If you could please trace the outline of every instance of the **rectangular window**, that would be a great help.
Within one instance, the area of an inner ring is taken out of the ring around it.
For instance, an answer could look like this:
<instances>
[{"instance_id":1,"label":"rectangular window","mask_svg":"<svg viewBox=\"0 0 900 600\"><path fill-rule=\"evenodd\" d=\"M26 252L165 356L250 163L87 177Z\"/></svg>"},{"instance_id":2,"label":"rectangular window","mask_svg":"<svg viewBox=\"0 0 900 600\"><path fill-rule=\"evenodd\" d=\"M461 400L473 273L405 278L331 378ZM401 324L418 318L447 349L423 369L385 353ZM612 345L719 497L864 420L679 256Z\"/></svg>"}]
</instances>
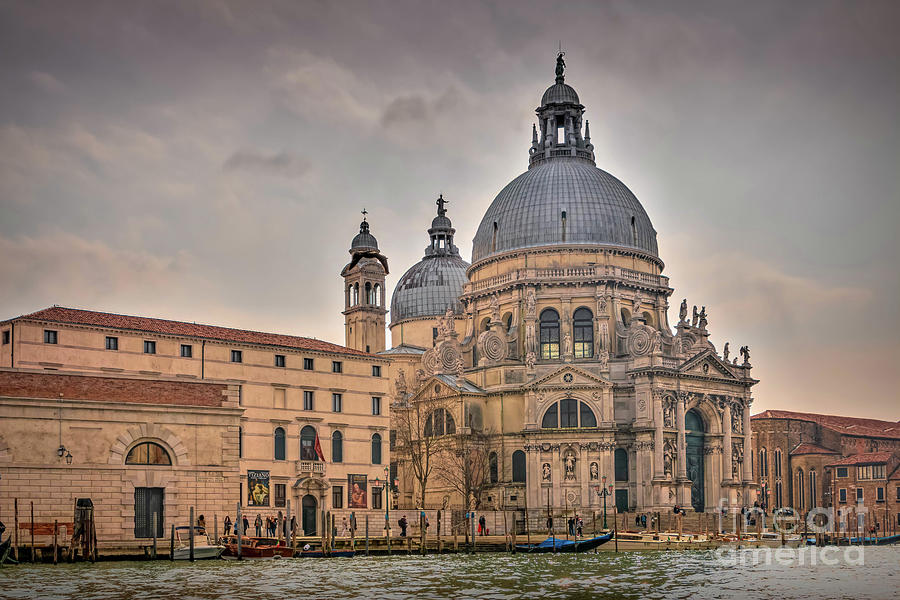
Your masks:
<instances>
[{"instance_id":1,"label":"rectangular window","mask_svg":"<svg viewBox=\"0 0 900 600\"><path fill-rule=\"evenodd\" d=\"M156 354L156 342L152 341L144 340L144 354Z\"/></svg>"},{"instance_id":2,"label":"rectangular window","mask_svg":"<svg viewBox=\"0 0 900 600\"><path fill-rule=\"evenodd\" d=\"M314 392L309 390L303 390L303 410L310 411L314 410Z\"/></svg>"},{"instance_id":3,"label":"rectangular window","mask_svg":"<svg viewBox=\"0 0 900 600\"><path fill-rule=\"evenodd\" d=\"M881 464L877 465L872 465L872 479L885 479L885 465Z\"/></svg>"},{"instance_id":4,"label":"rectangular window","mask_svg":"<svg viewBox=\"0 0 900 600\"><path fill-rule=\"evenodd\" d=\"M342 412L342 394L338 393L333 393L333 412Z\"/></svg>"},{"instance_id":5,"label":"rectangular window","mask_svg":"<svg viewBox=\"0 0 900 600\"><path fill-rule=\"evenodd\" d=\"M106 350L118 350L118 337L107 336L105 339L105 346Z\"/></svg>"},{"instance_id":6,"label":"rectangular window","mask_svg":"<svg viewBox=\"0 0 900 600\"><path fill-rule=\"evenodd\" d=\"M382 488L372 488L372 508L377 510L378 509L382 509L382 496L383 492Z\"/></svg>"},{"instance_id":7,"label":"rectangular window","mask_svg":"<svg viewBox=\"0 0 900 600\"><path fill-rule=\"evenodd\" d=\"M332 372L335 373L342 373L342 362L338 361L333 361L332 364Z\"/></svg>"},{"instance_id":8,"label":"rectangular window","mask_svg":"<svg viewBox=\"0 0 900 600\"><path fill-rule=\"evenodd\" d=\"M381 414L381 397L372 397L372 415L376 415L376 416Z\"/></svg>"},{"instance_id":9,"label":"rectangular window","mask_svg":"<svg viewBox=\"0 0 900 600\"><path fill-rule=\"evenodd\" d=\"M836 476L839 478L844 478L848 477L848 468L846 467L838 467L837 470Z\"/></svg>"},{"instance_id":10,"label":"rectangular window","mask_svg":"<svg viewBox=\"0 0 900 600\"><path fill-rule=\"evenodd\" d=\"M332 488L333 492L332 497L332 508L338 509L343 508L343 486L333 486Z\"/></svg>"},{"instance_id":11,"label":"rectangular window","mask_svg":"<svg viewBox=\"0 0 900 600\"><path fill-rule=\"evenodd\" d=\"M274 486L274 507L286 507L286 484L279 484L275 483Z\"/></svg>"},{"instance_id":12,"label":"rectangular window","mask_svg":"<svg viewBox=\"0 0 900 600\"><path fill-rule=\"evenodd\" d=\"M437 338L438 334L438 329L436 328L432 328L432 336L434 341Z\"/></svg>"},{"instance_id":13,"label":"rectangular window","mask_svg":"<svg viewBox=\"0 0 900 600\"><path fill-rule=\"evenodd\" d=\"M885 501L884 487L877 487L876 490L876 501L882 503Z\"/></svg>"},{"instance_id":14,"label":"rectangular window","mask_svg":"<svg viewBox=\"0 0 900 600\"><path fill-rule=\"evenodd\" d=\"M280 355L276 354L275 357L275 366L283 368L286 364L285 355Z\"/></svg>"},{"instance_id":15,"label":"rectangular window","mask_svg":"<svg viewBox=\"0 0 900 600\"><path fill-rule=\"evenodd\" d=\"M856 490L856 495L857 503L862 502L863 500L863 488L859 487Z\"/></svg>"},{"instance_id":16,"label":"rectangular window","mask_svg":"<svg viewBox=\"0 0 900 600\"><path fill-rule=\"evenodd\" d=\"M839 488L839 502L843 504L847 502L847 491L845 488L841 488L840 490Z\"/></svg>"},{"instance_id":17,"label":"rectangular window","mask_svg":"<svg viewBox=\"0 0 900 600\"><path fill-rule=\"evenodd\" d=\"M372 376L375 377L381 377L381 366L379 365L373 365L372 368Z\"/></svg>"},{"instance_id":18,"label":"rectangular window","mask_svg":"<svg viewBox=\"0 0 900 600\"><path fill-rule=\"evenodd\" d=\"M10 343L10 330L4 330L2 333L2 344L5 345Z\"/></svg>"},{"instance_id":19,"label":"rectangular window","mask_svg":"<svg viewBox=\"0 0 900 600\"><path fill-rule=\"evenodd\" d=\"M310 358L304 358L303 361L303 369L306 370L314 370L314 359Z\"/></svg>"},{"instance_id":20,"label":"rectangular window","mask_svg":"<svg viewBox=\"0 0 900 600\"><path fill-rule=\"evenodd\" d=\"M895 489L896 493L896 499L899 503L900 501L900 486L899 486Z\"/></svg>"},{"instance_id":21,"label":"rectangular window","mask_svg":"<svg viewBox=\"0 0 900 600\"><path fill-rule=\"evenodd\" d=\"M242 351L238 350L231 350L231 362L236 363L242 363Z\"/></svg>"},{"instance_id":22,"label":"rectangular window","mask_svg":"<svg viewBox=\"0 0 900 600\"><path fill-rule=\"evenodd\" d=\"M186 358L192 358L192 345L186 344L182 344L180 348L181 348L181 357Z\"/></svg>"},{"instance_id":23,"label":"rectangular window","mask_svg":"<svg viewBox=\"0 0 900 600\"><path fill-rule=\"evenodd\" d=\"M57 344L58 340L58 332L55 330L44 330L44 344Z\"/></svg>"}]
</instances>

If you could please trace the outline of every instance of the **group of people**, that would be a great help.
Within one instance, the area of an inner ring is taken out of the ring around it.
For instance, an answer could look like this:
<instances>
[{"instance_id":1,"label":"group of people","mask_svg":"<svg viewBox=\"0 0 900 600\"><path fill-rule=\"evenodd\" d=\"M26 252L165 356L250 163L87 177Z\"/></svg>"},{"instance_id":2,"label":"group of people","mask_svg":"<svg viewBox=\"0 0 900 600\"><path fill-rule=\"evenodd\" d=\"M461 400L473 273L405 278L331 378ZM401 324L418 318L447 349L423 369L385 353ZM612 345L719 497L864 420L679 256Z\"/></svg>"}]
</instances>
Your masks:
<instances>
[{"instance_id":1,"label":"group of people","mask_svg":"<svg viewBox=\"0 0 900 600\"><path fill-rule=\"evenodd\" d=\"M257 513L253 523L256 537L277 537L279 520L281 517L280 512L278 517L272 516L266 516L264 519L261 514ZM243 515L240 521L232 521L229 515L226 515L224 522L224 535L232 534L237 535L240 528L240 533L246 537L250 528L250 523L247 516ZM292 515L288 531L293 531L296 526L296 517ZM199 520L203 520L202 514Z\"/></svg>"},{"instance_id":2,"label":"group of people","mask_svg":"<svg viewBox=\"0 0 900 600\"><path fill-rule=\"evenodd\" d=\"M573 516L575 517L570 517L567 521L568 534L574 537L579 537L583 536L583 521L581 517L577 515Z\"/></svg>"}]
</instances>

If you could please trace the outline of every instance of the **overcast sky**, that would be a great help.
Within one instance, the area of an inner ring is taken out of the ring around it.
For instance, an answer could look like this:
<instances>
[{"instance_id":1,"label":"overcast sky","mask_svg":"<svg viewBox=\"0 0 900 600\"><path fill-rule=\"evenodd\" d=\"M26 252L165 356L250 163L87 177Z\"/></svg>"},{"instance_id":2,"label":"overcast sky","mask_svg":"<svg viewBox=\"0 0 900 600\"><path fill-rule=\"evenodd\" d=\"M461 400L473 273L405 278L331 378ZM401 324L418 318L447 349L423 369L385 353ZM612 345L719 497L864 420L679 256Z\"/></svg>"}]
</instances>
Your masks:
<instances>
[{"instance_id":1,"label":"overcast sky","mask_svg":"<svg viewBox=\"0 0 900 600\"><path fill-rule=\"evenodd\" d=\"M553 77L558 40L567 52L567 78L587 108L598 166L620 178L639 197L658 232L659 250L674 289L669 320L674 324L681 298L707 307L714 344L750 345L757 409L777 408L898 419L900 379L900 234L900 2L652 2L566 3L370 2L0 2L0 319L55 304L312 336L343 343L341 271L363 207L391 267L388 289L423 253L437 193L444 193L464 258L470 259L473 232L497 191L526 168L535 108Z\"/></svg>"}]
</instances>

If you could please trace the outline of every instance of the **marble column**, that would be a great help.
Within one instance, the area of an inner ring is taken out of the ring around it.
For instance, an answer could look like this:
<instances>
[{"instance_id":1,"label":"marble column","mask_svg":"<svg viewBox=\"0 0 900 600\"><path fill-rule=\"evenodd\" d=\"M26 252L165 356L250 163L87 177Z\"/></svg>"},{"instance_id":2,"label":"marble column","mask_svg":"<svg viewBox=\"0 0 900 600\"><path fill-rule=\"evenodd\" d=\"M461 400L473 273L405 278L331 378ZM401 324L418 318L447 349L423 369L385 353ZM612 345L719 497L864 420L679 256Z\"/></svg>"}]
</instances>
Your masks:
<instances>
[{"instance_id":1,"label":"marble column","mask_svg":"<svg viewBox=\"0 0 900 600\"><path fill-rule=\"evenodd\" d=\"M723 440L723 481L732 481L732 438L731 415L731 399L727 397L720 401L720 406L723 407L722 426L724 435Z\"/></svg>"},{"instance_id":2,"label":"marble column","mask_svg":"<svg viewBox=\"0 0 900 600\"><path fill-rule=\"evenodd\" d=\"M678 468L677 475L679 479L686 479L686 442L685 419L687 392L679 392L676 407L676 423L678 431L677 438L677 452Z\"/></svg>"},{"instance_id":3,"label":"marble column","mask_svg":"<svg viewBox=\"0 0 900 600\"><path fill-rule=\"evenodd\" d=\"M750 400L748 397L743 404L743 419L742 428L744 436L744 451L743 478L744 482L752 482L753 479L752 468L753 461L752 460L753 455L750 415Z\"/></svg>"},{"instance_id":4,"label":"marble column","mask_svg":"<svg viewBox=\"0 0 900 600\"><path fill-rule=\"evenodd\" d=\"M539 462L539 449L532 444L526 451L527 455L527 466L526 481L529 507L540 506L540 495L542 479Z\"/></svg>"},{"instance_id":5,"label":"marble column","mask_svg":"<svg viewBox=\"0 0 900 600\"><path fill-rule=\"evenodd\" d=\"M661 479L664 477L663 455L663 417L662 405L663 395L661 390L652 390L651 395L653 403L653 416L655 428L654 433L653 466L653 479Z\"/></svg>"}]
</instances>

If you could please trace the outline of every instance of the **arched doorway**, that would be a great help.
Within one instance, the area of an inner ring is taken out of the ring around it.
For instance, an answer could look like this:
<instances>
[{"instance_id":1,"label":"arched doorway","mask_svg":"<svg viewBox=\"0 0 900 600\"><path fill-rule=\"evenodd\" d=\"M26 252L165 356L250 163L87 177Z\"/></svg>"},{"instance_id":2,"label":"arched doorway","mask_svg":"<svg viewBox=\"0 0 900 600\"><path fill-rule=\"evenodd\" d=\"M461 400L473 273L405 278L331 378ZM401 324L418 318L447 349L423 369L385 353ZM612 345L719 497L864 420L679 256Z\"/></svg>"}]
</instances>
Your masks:
<instances>
[{"instance_id":1,"label":"arched doorway","mask_svg":"<svg viewBox=\"0 0 900 600\"><path fill-rule=\"evenodd\" d=\"M687 475L691 482L691 504L695 511L702 512L705 506L704 479L704 439L705 429L702 417L696 409L691 409L685 415L686 449L686 465Z\"/></svg>"},{"instance_id":2,"label":"arched doorway","mask_svg":"<svg viewBox=\"0 0 900 600\"><path fill-rule=\"evenodd\" d=\"M316 498L312 495L308 494L303 497L301 502L302 510L302 527L305 536L309 536L316 535L317 515L317 503Z\"/></svg>"}]
</instances>

